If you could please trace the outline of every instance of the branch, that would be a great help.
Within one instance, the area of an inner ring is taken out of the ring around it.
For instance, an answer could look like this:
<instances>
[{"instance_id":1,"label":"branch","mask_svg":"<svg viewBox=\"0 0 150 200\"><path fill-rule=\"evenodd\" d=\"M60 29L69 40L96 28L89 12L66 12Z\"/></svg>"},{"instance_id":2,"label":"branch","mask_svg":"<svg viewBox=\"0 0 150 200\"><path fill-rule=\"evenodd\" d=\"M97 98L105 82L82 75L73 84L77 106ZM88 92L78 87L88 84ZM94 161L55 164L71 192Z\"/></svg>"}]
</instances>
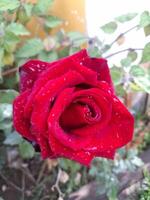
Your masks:
<instances>
[{"instance_id":1,"label":"branch","mask_svg":"<svg viewBox=\"0 0 150 200\"><path fill-rule=\"evenodd\" d=\"M61 176L62 171L59 167L57 178L55 183L51 188L53 192L55 189L56 189L59 195L59 197L64 197L64 195L61 191L59 185L60 178Z\"/></svg>"},{"instance_id":2,"label":"branch","mask_svg":"<svg viewBox=\"0 0 150 200\"><path fill-rule=\"evenodd\" d=\"M138 27L138 25L137 25L133 27L124 32L120 34L118 34L120 35L116 37L116 39L110 44L111 48L112 46L118 39L126 34L131 31Z\"/></svg>"},{"instance_id":3,"label":"branch","mask_svg":"<svg viewBox=\"0 0 150 200\"><path fill-rule=\"evenodd\" d=\"M0 172L0 177L9 185L15 189L20 192L22 192L22 189L9 180Z\"/></svg>"},{"instance_id":4,"label":"branch","mask_svg":"<svg viewBox=\"0 0 150 200\"><path fill-rule=\"evenodd\" d=\"M15 72L19 69L18 68L17 66L16 68L10 69L3 72L2 71L2 76L6 76Z\"/></svg>"},{"instance_id":5,"label":"branch","mask_svg":"<svg viewBox=\"0 0 150 200\"><path fill-rule=\"evenodd\" d=\"M118 54L128 51L142 51L144 49L142 48L126 48L128 49L124 49L113 53L105 57L106 59Z\"/></svg>"}]
</instances>

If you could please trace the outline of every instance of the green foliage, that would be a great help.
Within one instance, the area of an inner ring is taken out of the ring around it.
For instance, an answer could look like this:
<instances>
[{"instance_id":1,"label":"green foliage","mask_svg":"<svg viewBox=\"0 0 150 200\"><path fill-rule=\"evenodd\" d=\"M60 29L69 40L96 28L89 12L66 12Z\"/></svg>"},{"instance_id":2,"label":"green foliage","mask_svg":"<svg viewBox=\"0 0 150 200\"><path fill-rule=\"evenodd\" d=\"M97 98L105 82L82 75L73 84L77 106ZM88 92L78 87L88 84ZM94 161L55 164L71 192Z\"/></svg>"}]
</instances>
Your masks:
<instances>
[{"instance_id":1,"label":"green foliage","mask_svg":"<svg viewBox=\"0 0 150 200\"><path fill-rule=\"evenodd\" d=\"M46 18L45 23L46 27L50 28L54 28L61 24L62 22L63 21L59 18L55 16L49 16L47 17Z\"/></svg>"},{"instance_id":2,"label":"green foliage","mask_svg":"<svg viewBox=\"0 0 150 200\"><path fill-rule=\"evenodd\" d=\"M10 24L6 27L6 31L12 33L17 36L20 35L29 35L30 33L29 32L25 27L24 25L23 27L23 25L19 23L14 23L14 22Z\"/></svg>"},{"instance_id":3,"label":"green foliage","mask_svg":"<svg viewBox=\"0 0 150 200\"><path fill-rule=\"evenodd\" d=\"M127 152L124 148L120 149L119 149L117 158L113 161L101 158L96 158L93 162L92 166L89 171L89 175L95 180L96 179L100 184L99 191L98 189L98 194L102 194L106 193L108 197L109 200L116 200L117 198L118 189L119 185L119 181L117 177L118 174L127 171L133 171L138 167L143 165L143 163L139 157L138 156L138 151L133 149L131 149Z\"/></svg>"},{"instance_id":4,"label":"green foliage","mask_svg":"<svg viewBox=\"0 0 150 200\"><path fill-rule=\"evenodd\" d=\"M16 145L20 144L23 140L23 139L18 133L14 132L12 132L12 133L8 135L4 141L4 144L7 145L13 146Z\"/></svg>"},{"instance_id":5,"label":"green foliage","mask_svg":"<svg viewBox=\"0 0 150 200\"><path fill-rule=\"evenodd\" d=\"M144 27L144 30L145 36L149 36L150 34L150 25L148 25Z\"/></svg>"},{"instance_id":6,"label":"green foliage","mask_svg":"<svg viewBox=\"0 0 150 200\"><path fill-rule=\"evenodd\" d=\"M140 25L141 27L145 27L149 25L150 25L150 15L149 11L145 11L141 14L140 19Z\"/></svg>"},{"instance_id":7,"label":"green foliage","mask_svg":"<svg viewBox=\"0 0 150 200\"><path fill-rule=\"evenodd\" d=\"M137 55L138 56L136 51L129 51L127 55L127 57L131 59L132 63L133 62L137 59Z\"/></svg>"},{"instance_id":8,"label":"green foliage","mask_svg":"<svg viewBox=\"0 0 150 200\"><path fill-rule=\"evenodd\" d=\"M10 11L15 9L19 7L20 3L19 4L19 0L1 0L0 3L0 11L5 11L10 10Z\"/></svg>"},{"instance_id":9,"label":"green foliage","mask_svg":"<svg viewBox=\"0 0 150 200\"><path fill-rule=\"evenodd\" d=\"M142 185L139 196L139 200L150 200L150 175L148 171L146 170L143 171L144 176L144 180L142 181Z\"/></svg>"},{"instance_id":10,"label":"green foliage","mask_svg":"<svg viewBox=\"0 0 150 200\"><path fill-rule=\"evenodd\" d=\"M149 62L150 60L150 42L146 44L143 51L142 56L142 60L141 61L142 63L147 62Z\"/></svg>"},{"instance_id":11,"label":"green foliage","mask_svg":"<svg viewBox=\"0 0 150 200\"><path fill-rule=\"evenodd\" d=\"M127 22L133 19L137 16L137 13L128 13L126 14L125 14L115 18L115 20L121 23Z\"/></svg>"},{"instance_id":12,"label":"green foliage","mask_svg":"<svg viewBox=\"0 0 150 200\"><path fill-rule=\"evenodd\" d=\"M18 95L18 92L14 90L6 89L8 90L0 90L0 98L1 96L0 100L0 104L6 103L11 104L16 96Z\"/></svg>"},{"instance_id":13,"label":"green foliage","mask_svg":"<svg viewBox=\"0 0 150 200\"><path fill-rule=\"evenodd\" d=\"M121 68L119 68L115 66L111 68L111 75L115 86L121 83L122 79L122 72Z\"/></svg>"},{"instance_id":14,"label":"green foliage","mask_svg":"<svg viewBox=\"0 0 150 200\"><path fill-rule=\"evenodd\" d=\"M106 33L110 34L114 32L115 32L115 31L117 28L117 23L115 21L111 21L113 22L110 22L102 26L101 29Z\"/></svg>"},{"instance_id":15,"label":"green foliage","mask_svg":"<svg viewBox=\"0 0 150 200\"><path fill-rule=\"evenodd\" d=\"M53 2L53 0L38 0L36 5L34 6L33 11L36 15L47 15L49 8L52 4Z\"/></svg>"},{"instance_id":16,"label":"green foliage","mask_svg":"<svg viewBox=\"0 0 150 200\"><path fill-rule=\"evenodd\" d=\"M33 38L33 39L28 40L18 51L16 54L17 57L23 58L27 58L32 57L39 54L44 48L43 44L41 39L37 38Z\"/></svg>"},{"instance_id":17,"label":"green foliage","mask_svg":"<svg viewBox=\"0 0 150 200\"><path fill-rule=\"evenodd\" d=\"M28 159L33 158L33 157L35 153L34 149L32 145L33 144L28 143L30 142L24 141L21 143L19 143L19 152L22 158L24 159Z\"/></svg>"},{"instance_id":18,"label":"green foliage","mask_svg":"<svg viewBox=\"0 0 150 200\"><path fill-rule=\"evenodd\" d=\"M144 137L144 138L141 144L138 145L138 149L140 153L141 152L147 149L150 145L150 132L145 132Z\"/></svg>"}]
</instances>

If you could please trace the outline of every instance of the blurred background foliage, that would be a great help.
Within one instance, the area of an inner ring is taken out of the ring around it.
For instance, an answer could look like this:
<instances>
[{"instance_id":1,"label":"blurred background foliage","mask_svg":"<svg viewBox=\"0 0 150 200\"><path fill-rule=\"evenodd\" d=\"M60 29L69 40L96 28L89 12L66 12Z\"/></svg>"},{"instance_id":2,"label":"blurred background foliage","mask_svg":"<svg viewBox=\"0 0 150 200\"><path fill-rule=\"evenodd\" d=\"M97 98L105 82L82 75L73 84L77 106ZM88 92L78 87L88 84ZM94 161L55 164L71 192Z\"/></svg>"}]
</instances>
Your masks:
<instances>
[{"instance_id":1,"label":"blurred background foliage","mask_svg":"<svg viewBox=\"0 0 150 200\"><path fill-rule=\"evenodd\" d=\"M141 13L128 13L118 17L100 27L106 38L109 33L113 35L119 26L128 22L134 19L138 16L136 25L121 33L108 45L97 37L91 38L86 34L78 31L65 31L64 28L66 21L51 13L51 8L55 0L39 0L35 3L23 0L0 0L0 196L0 200L21 200L39 200L44 199L57 200L68 199L69 194L78 189L82 186L95 180L101 184L98 190L98 195L105 194L109 200L116 200L117 198L119 183L118 175L130 171L134 171L144 164L139 155L150 148L150 113L149 104L150 82L150 42L147 43L144 48L130 48L119 51L119 47L126 42L125 35L132 30L138 31L142 29L145 33L145 37L149 37L150 33L150 11L144 11ZM31 144L26 141L18 134L15 131L12 124L12 104L13 100L18 94L18 67L29 59L37 58L49 62L71 54L85 47L88 49L90 55L96 57L103 57L108 59L116 54L120 59L120 65L114 63L110 68L116 91L120 98L135 116L135 136L133 142L117 152L115 160L112 161L100 158L95 158L90 169L86 168L67 159L51 160L43 161L35 151ZM150 194L149 187L149 176L146 172L144 178L139 195L140 200L144 200L149 199ZM28 26L34 16L35 21L34 24L34 35ZM114 43L118 43L118 51L113 53L109 53ZM41 38L39 33L41 26L44 33ZM127 52L126 57L122 57L122 52Z\"/></svg>"}]
</instances>

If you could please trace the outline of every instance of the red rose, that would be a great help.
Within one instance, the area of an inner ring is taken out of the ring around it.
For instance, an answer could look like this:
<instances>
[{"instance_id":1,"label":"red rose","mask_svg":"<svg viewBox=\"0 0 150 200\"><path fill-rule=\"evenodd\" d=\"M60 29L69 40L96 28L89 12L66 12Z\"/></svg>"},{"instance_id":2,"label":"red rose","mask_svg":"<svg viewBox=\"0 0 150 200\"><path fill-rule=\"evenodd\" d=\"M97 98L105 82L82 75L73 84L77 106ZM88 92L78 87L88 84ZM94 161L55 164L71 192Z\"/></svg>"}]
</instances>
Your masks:
<instances>
[{"instance_id":1,"label":"red rose","mask_svg":"<svg viewBox=\"0 0 150 200\"><path fill-rule=\"evenodd\" d=\"M35 142L39 145L41 152L43 158L51 157L49 158L65 157L79 162L85 165L89 165L90 161L96 156L109 158L113 158L116 150L129 142L132 138L134 121L132 116L125 107L115 95L106 59L90 58L85 49L73 55L62 59L55 62L49 63L36 60L27 61L20 69L20 95L15 99L13 107L13 115L14 125L16 129L22 136L31 141Z\"/></svg>"}]
</instances>

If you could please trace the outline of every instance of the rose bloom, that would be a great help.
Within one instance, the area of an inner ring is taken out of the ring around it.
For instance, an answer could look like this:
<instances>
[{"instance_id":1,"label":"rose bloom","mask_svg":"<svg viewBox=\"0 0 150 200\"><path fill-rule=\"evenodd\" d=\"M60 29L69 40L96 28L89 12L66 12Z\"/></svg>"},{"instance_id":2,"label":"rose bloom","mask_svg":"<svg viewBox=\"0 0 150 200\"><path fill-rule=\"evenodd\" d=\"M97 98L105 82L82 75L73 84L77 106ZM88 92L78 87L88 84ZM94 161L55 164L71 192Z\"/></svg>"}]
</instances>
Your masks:
<instances>
[{"instance_id":1,"label":"rose bloom","mask_svg":"<svg viewBox=\"0 0 150 200\"><path fill-rule=\"evenodd\" d=\"M14 100L13 107L13 119L15 128L23 137L39 146L43 158L53 158L64 157L78 162L85 165L89 165L91 161L94 157L103 157L113 159L115 154L116 149L120 148L129 142L132 138L133 134L134 120L132 116L115 94L106 59L100 58L90 58L85 50L82 50L75 54L51 63L45 62L38 60L31 60L20 67L20 95Z\"/></svg>"}]
</instances>

